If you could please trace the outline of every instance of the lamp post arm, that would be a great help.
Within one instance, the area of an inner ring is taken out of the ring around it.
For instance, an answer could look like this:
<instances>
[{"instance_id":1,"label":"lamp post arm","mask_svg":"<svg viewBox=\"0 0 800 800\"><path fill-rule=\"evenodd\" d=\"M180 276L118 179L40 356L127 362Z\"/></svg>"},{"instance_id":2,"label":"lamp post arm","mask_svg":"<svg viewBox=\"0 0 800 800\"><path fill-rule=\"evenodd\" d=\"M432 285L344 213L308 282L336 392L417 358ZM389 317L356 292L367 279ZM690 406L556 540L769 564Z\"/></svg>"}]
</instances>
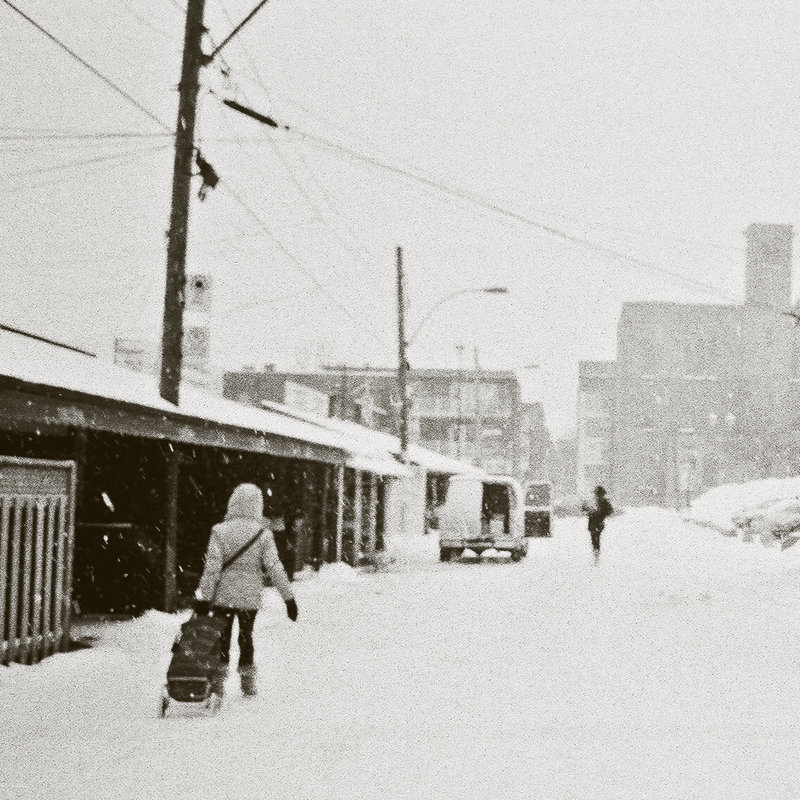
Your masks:
<instances>
[{"instance_id":1,"label":"lamp post arm","mask_svg":"<svg viewBox=\"0 0 800 800\"><path fill-rule=\"evenodd\" d=\"M449 301L459 296L476 293L485 293L485 289L479 288L468 288L453 293L442 298L430 308L415 329L407 341L407 345L411 345L419 333L426 323L440 307Z\"/></svg>"}]
</instances>

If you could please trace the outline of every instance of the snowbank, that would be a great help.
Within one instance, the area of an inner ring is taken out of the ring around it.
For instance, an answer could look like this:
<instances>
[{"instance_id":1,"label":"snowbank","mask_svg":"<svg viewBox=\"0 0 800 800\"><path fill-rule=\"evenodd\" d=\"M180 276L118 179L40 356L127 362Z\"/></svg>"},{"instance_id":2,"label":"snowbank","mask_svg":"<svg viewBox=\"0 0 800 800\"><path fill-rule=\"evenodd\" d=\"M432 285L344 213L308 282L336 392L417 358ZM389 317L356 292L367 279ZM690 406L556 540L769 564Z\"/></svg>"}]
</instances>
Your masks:
<instances>
[{"instance_id":1,"label":"snowbank","mask_svg":"<svg viewBox=\"0 0 800 800\"><path fill-rule=\"evenodd\" d=\"M780 544L784 547L794 543L800 536L800 477L767 479L738 484L727 484L712 489L694 500L688 515L690 521L713 528L726 535L739 536L746 541L757 539L766 545Z\"/></svg>"}]
</instances>

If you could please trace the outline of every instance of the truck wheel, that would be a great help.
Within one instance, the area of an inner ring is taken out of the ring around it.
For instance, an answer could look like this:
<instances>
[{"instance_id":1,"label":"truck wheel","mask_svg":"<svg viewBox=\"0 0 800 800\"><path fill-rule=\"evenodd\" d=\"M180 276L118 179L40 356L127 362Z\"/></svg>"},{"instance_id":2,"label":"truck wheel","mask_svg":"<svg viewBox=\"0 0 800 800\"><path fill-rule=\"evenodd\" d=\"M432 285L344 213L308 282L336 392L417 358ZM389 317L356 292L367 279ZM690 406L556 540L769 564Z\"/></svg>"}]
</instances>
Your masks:
<instances>
[{"instance_id":1,"label":"truck wheel","mask_svg":"<svg viewBox=\"0 0 800 800\"><path fill-rule=\"evenodd\" d=\"M521 561L525 554L523 552L519 551L512 551L511 554L511 558L513 562L517 562Z\"/></svg>"},{"instance_id":2,"label":"truck wheel","mask_svg":"<svg viewBox=\"0 0 800 800\"><path fill-rule=\"evenodd\" d=\"M440 548L440 561L445 562L450 561L452 555L452 551L448 548Z\"/></svg>"}]
</instances>

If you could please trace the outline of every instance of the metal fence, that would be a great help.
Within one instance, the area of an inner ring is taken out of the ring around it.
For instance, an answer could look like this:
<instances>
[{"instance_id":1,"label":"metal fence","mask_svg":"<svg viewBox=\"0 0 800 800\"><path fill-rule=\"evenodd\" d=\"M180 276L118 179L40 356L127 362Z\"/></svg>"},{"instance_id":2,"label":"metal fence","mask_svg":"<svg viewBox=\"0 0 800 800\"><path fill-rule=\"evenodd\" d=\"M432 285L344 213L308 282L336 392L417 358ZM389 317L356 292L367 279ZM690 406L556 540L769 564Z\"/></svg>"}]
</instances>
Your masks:
<instances>
[{"instance_id":1,"label":"metal fence","mask_svg":"<svg viewBox=\"0 0 800 800\"><path fill-rule=\"evenodd\" d=\"M0 663L16 662L32 664L53 653L67 648L69 644L74 533L75 463L70 461L51 461L0 457Z\"/></svg>"}]
</instances>

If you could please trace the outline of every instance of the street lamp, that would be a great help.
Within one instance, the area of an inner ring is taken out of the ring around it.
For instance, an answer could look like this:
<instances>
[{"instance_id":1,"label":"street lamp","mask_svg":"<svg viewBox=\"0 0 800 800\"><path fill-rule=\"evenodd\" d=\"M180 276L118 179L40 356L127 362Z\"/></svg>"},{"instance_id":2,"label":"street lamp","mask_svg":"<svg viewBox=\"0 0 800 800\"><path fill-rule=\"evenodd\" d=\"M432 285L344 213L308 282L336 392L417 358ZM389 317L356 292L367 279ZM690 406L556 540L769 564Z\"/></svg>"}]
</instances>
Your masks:
<instances>
[{"instance_id":1,"label":"street lamp","mask_svg":"<svg viewBox=\"0 0 800 800\"><path fill-rule=\"evenodd\" d=\"M403 269L402 247L398 246L396 251L398 312L398 381L401 407L400 434L400 442L401 446L400 459L402 463L408 463L408 443L409 403L407 383L409 366L407 356L407 350L427 321L439 307L455 297L470 293L481 293L497 295L509 293L507 288L497 286L473 289L463 289L445 296L435 303L422 319L410 337L406 340L405 325L405 279Z\"/></svg>"},{"instance_id":2,"label":"street lamp","mask_svg":"<svg viewBox=\"0 0 800 800\"><path fill-rule=\"evenodd\" d=\"M442 298L433 305L425 315L407 341L407 346L411 345L425 324L436 311L443 305L450 300L463 295L484 293L482 294L503 295L508 294L508 287L496 286L498 287L472 288L463 289L452 293Z\"/></svg>"}]
</instances>

